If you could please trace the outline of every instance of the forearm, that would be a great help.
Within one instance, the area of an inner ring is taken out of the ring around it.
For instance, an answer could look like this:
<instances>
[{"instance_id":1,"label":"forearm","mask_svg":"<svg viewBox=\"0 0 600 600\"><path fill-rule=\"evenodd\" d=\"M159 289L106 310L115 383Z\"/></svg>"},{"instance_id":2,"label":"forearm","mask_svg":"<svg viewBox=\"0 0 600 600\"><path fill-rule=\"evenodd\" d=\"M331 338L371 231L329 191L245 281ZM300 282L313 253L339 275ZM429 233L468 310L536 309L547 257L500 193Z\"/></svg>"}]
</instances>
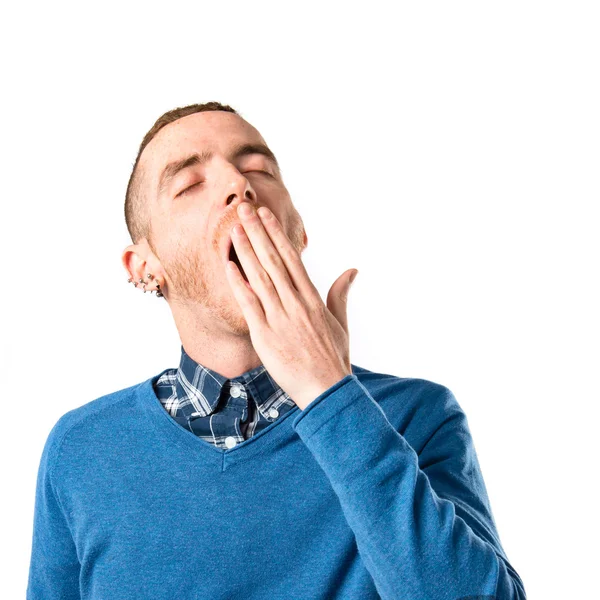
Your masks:
<instances>
[{"instance_id":1,"label":"forearm","mask_svg":"<svg viewBox=\"0 0 600 600\"><path fill-rule=\"evenodd\" d=\"M389 600L427 598L455 600L465 596L489 595L500 600L525 599L520 580L514 578L493 545L478 535L457 512L454 502L439 496L427 476L419 467L417 454L402 435L394 429L379 406L354 375L346 377L310 404L295 423L296 430L326 474L339 499L345 516L356 537L358 549L382 597Z\"/></svg>"}]
</instances>

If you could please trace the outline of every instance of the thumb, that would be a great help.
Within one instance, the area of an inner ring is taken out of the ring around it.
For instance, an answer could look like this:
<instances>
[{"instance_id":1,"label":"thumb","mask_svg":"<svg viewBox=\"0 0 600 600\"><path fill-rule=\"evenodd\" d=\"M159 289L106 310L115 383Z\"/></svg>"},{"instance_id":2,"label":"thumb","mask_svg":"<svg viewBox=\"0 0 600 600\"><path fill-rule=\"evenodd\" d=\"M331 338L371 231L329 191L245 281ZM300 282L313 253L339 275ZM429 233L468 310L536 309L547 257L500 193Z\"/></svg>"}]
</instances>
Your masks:
<instances>
[{"instance_id":1,"label":"thumb","mask_svg":"<svg viewBox=\"0 0 600 600\"><path fill-rule=\"evenodd\" d=\"M327 307L348 334L347 313L347 299L350 287L354 279L358 273L358 270L354 269L345 272L337 278L331 287L327 297Z\"/></svg>"}]
</instances>

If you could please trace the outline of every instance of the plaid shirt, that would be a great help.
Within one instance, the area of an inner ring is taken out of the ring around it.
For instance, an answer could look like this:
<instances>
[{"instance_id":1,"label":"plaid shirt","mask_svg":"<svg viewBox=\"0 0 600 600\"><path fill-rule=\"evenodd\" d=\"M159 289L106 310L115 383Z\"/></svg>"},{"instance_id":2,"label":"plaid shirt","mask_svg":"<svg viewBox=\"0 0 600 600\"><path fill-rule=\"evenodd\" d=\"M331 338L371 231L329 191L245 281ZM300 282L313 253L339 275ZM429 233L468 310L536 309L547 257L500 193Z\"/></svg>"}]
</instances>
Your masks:
<instances>
[{"instance_id":1,"label":"plaid shirt","mask_svg":"<svg viewBox=\"0 0 600 600\"><path fill-rule=\"evenodd\" d=\"M272 378L263 365L254 368L233 379L229 379L193 360L182 347L179 368L166 371L154 385L155 392L164 408L175 421L202 439L224 449L229 449L260 431L288 411L296 406L292 399Z\"/></svg>"}]
</instances>

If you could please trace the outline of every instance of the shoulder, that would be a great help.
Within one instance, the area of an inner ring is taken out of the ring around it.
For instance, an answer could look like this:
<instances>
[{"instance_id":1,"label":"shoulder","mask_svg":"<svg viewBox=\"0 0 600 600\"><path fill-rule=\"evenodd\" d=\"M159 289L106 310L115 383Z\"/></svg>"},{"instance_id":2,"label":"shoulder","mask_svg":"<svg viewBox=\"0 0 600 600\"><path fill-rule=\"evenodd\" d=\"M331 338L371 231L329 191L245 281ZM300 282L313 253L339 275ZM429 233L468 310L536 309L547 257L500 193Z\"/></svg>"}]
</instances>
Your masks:
<instances>
[{"instance_id":1,"label":"shoulder","mask_svg":"<svg viewBox=\"0 0 600 600\"><path fill-rule=\"evenodd\" d=\"M46 440L43 452L42 460L53 465L58 461L66 441L81 433L88 436L98 420L113 421L116 414L122 412L123 407L131 405L138 387L142 385L142 382L100 396L62 414L51 428Z\"/></svg>"},{"instance_id":2,"label":"shoulder","mask_svg":"<svg viewBox=\"0 0 600 600\"><path fill-rule=\"evenodd\" d=\"M119 404L126 403L131 400L134 395L136 390L142 383L139 383L108 393L87 402L69 411L62 415L54 427L57 428L57 433L66 434L70 430L85 422L100 416L104 413L118 410Z\"/></svg>"},{"instance_id":3,"label":"shoulder","mask_svg":"<svg viewBox=\"0 0 600 600\"><path fill-rule=\"evenodd\" d=\"M466 415L452 391L444 384L423 378L407 377L372 371L356 365L352 365L354 375L380 407L396 430L408 439L416 450L422 449L436 432L445 425L455 424L461 427L466 425Z\"/></svg>"},{"instance_id":4,"label":"shoulder","mask_svg":"<svg viewBox=\"0 0 600 600\"><path fill-rule=\"evenodd\" d=\"M458 402L450 389L444 384L427 379L412 377L403 377L396 375L372 371L360 366L352 364L353 373L359 381L369 392L375 395L374 399L380 403L390 404L400 402L404 405L417 405L422 407L426 405L430 408L435 404L444 410L449 411L460 409Z\"/></svg>"}]
</instances>

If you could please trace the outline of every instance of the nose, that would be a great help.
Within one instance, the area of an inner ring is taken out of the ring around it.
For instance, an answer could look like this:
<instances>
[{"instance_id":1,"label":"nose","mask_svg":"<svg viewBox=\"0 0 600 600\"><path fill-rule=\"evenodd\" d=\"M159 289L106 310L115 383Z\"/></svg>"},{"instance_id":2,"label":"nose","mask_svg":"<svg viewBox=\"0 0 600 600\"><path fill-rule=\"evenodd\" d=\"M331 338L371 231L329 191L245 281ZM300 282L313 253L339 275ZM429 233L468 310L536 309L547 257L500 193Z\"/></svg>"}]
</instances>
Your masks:
<instances>
[{"instance_id":1,"label":"nose","mask_svg":"<svg viewBox=\"0 0 600 600\"><path fill-rule=\"evenodd\" d=\"M237 207L241 202L246 201L256 206L257 202L257 197L255 192L246 178L242 177L242 182L236 182L234 189L235 191L228 194L226 201L226 203L233 211L237 212Z\"/></svg>"},{"instance_id":2,"label":"nose","mask_svg":"<svg viewBox=\"0 0 600 600\"><path fill-rule=\"evenodd\" d=\"M248 192L245 198L241 198L236 194L231 194L227 200L227 204L231 206L231 210L237 214L237 209L239 205L244 201L254 205L255 210L259 207L255 199L255 194Z\"/></svg>"}]
</instances>

